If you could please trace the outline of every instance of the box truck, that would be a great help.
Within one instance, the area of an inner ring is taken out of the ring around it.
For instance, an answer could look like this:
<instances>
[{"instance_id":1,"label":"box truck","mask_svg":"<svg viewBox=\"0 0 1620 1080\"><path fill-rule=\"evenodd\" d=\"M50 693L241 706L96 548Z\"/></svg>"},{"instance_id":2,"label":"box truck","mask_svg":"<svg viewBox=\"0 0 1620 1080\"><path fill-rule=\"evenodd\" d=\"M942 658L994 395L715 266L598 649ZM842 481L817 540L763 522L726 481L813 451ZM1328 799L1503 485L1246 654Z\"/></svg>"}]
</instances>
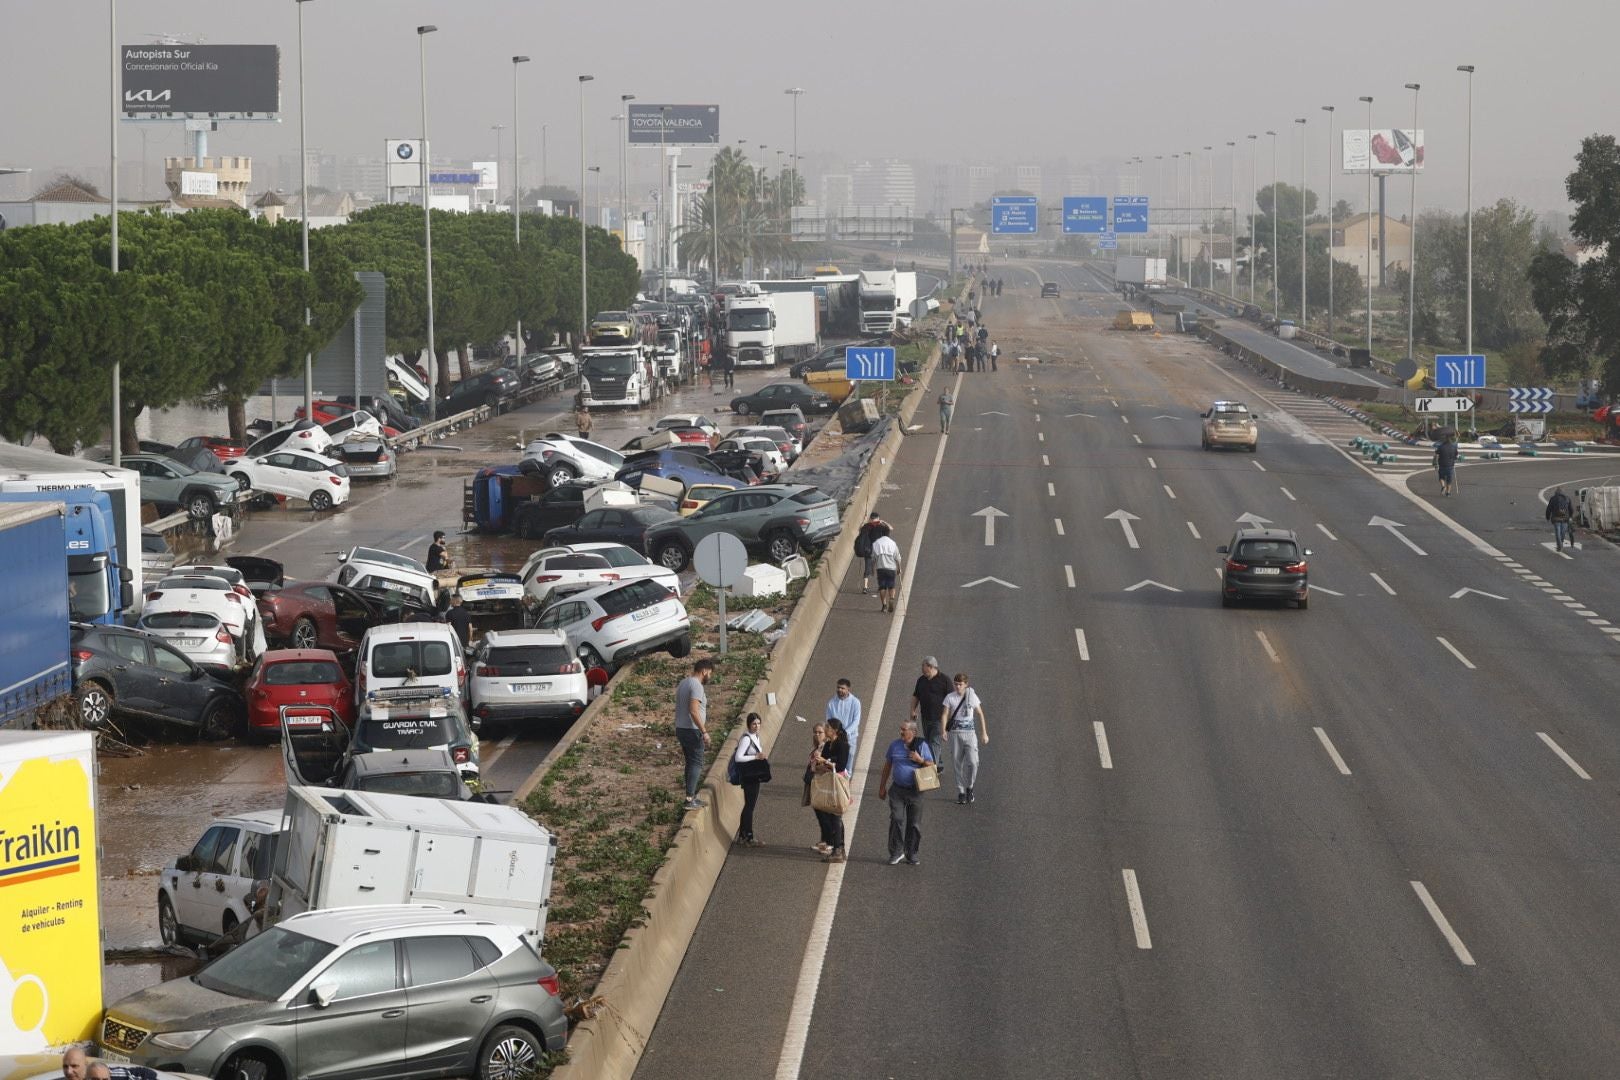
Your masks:
<instances>
[{"instance_id":1,"label":"box truck","mask_svg":"<svg viewBox=\"0 0 1620 1080\"><path fill-rule=\"evenodd\" d=\"M71 691L68 558L65 543L65 505L59 501L0 505L0 610L5 614L0 619L0 726L31 726L35 708Z\"/></svg>"},{"instance_id":2,"label":"box truck","mask_svg":"<svg viewBox=\"0 0 1620 1080\"><path fill-rule=\"evenodd\" d=\"M1163 289L1166 284L1167 263L1166 259L1144 256L1127 256L1117 256L1115 263L1115 280L1120 287L1133 286L1137 288L1150 290Z\"/></svg>"}]
</instances>

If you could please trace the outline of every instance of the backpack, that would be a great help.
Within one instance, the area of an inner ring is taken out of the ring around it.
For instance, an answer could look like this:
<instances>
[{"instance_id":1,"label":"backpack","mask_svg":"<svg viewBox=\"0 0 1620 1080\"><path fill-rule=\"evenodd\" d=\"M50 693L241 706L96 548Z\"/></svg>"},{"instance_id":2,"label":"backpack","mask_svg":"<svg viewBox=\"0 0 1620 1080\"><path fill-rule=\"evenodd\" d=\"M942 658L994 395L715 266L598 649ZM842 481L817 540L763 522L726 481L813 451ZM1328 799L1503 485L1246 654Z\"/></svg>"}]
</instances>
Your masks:
<instances>
[{"instance_id":1,"label":"backpack","mask_svg":"<svg viewBox=\"0 0 1620 1080\"><path fill-rule=\"evenodd\" d=\"M863 526L857 533L854 543L854 556L865 559L871 556L872 541L869 531Z\"/></svg>"}]
</instances>

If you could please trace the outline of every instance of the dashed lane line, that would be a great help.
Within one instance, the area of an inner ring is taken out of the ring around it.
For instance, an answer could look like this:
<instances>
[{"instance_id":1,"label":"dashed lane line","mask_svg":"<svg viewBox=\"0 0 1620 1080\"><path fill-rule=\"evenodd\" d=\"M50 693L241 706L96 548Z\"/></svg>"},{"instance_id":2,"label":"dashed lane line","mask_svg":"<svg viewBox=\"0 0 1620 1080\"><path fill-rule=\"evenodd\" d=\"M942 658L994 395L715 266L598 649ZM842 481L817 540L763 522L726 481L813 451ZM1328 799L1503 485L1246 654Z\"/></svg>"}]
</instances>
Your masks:
<instances>
[{"instance_id":1,"label":"dashed lane line","mask_svg":"<svg viewBox=\"0 0 1620 1080\"><path fill-rule=\"evenodd\" d=\"M1458 660L1462 664L1469 670L1476 670L1476 665L1473 663L1444 637L1437 636L1436 640Z\"/></svg>"},{"instance_id":2,"label":"dashed lane line","mask_svg":"<svg viewBox=\"0 0 1620 1080\"><path fill-rule=\"evenodd\" d=\"M1133 869L1127 868L1122 872L1129 910L1137 947L1143 950L1148 950L1152 948L1151 938L1136 873Z\"/></svg>"},{"instance_id":3,"label":"dashed lane line","mask_svg":"<svg viewBox=\"0 0 1620 1080\"><path fill-rule=\"evenodd\" d=\"M1318 726L1313 729L1323 747L1331 759L1339 773L1346 776L1351 775L1351 771L1323 728Z\"/></svg>"},{"instance_id":4,"label":"dashed lane line","mask_svg":"<svg viewBox=\"0 0 1620 1080\"><path fill-rule=\"evenodd\" d=\"M1280 663L1281 659L1264 631L1256 630L1255 634L1266 653L1272 662Z\"/></svg>"},{"instance_id":5,"label":"dashed lane line","mask_svg":"<svg viewBox=\"0 0 1620 1080\"><path fill-rule=\"evenodd\" d=\"M1095 721L1093 726L1098 750L1101 768L1111 770L1113 765L1104 723L1100 721Z\"/></svg>"},{"instance_id":6,"label":"dashed lane line","mask_svg":"<svg viewBox=\"0 0 1620 1080\"><path fill-rule=\"evenodd\" d=\"M1560 746L1546 732L1536 732L1538 737L1550 749L1582 780L1591 780L1591 776Z\"/></svg>"},{"instance_id":7,"label":"dashed lane line","mask_svg":"<svg viewBox=\"0 0 1620 1080\"><path fill-rule=\"evenodd\" d=\"M1474 959L1434 900L1425 886L1421 881L1413 880L1409 882L1433 921L1444 937L1461 963L1467 966L1476 966Z\"/></svg>"}]
</instances>

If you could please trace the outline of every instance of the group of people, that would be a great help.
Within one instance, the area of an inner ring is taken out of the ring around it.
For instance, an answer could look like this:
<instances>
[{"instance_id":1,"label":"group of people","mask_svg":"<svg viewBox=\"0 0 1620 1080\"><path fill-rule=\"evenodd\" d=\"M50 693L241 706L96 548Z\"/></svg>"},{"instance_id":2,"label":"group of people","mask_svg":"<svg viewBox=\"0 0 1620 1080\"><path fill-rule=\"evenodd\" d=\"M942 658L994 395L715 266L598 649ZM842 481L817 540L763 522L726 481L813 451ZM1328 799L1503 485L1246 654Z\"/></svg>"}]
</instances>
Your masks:
<instances>
[{"instance_id":1,"label":"group of people","mask_svg":"<svg viewBox=\"0 0 1620 1080\"><path fill-rule=\"evenodd\" d=\"M901 562L900 548L892 536L892 527L874 511L858 531L854 543L854 554L863 560L862 595L870 594L872 576L876 576L881 610L892 614L896 610L898 598L897 580Z\"/></svg>"},{"instance_id":2,"label":"group of people","mask_svg":"<svg viewBox=\"0 0 1620 1080\"><path fill-rule=\"evenodd\" d=\"M86 1051L78 1046L70 1046L64 1053L62 1059L62 1080L113 1080L114 1074L112 1069L107 1063L100 1061L90 1061ZM129 1076L133 1070L120 1067L118 1071L120 1076ZM140 1070L144 1073L150 1070Z\"/></svg>"}]
</instances>

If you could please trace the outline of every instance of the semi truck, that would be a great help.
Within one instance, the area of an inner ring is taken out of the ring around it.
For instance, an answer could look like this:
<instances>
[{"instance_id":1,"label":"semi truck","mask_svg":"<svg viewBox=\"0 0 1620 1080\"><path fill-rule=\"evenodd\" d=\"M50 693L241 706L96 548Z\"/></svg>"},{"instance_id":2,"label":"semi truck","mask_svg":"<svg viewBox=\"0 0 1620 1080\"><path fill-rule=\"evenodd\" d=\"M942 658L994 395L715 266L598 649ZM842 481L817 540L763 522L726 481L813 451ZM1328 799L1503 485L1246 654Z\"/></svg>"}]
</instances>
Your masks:
<instances>
[{"instance_id":1,"label":"semi truck","mask_svg":"<svg viewBox=\"0 0 1620 1080\"><path fill-rule=\"evenodd\" d=\"M731 296L726 305L726 346L736 367L773 367L780 363L789 363L812 354L819 346L819 315L817 297L812 291Z\"/></svg>"},{"instance_id":2,"label":"semi truck","mask_svg":"<svg viewBox=\"0 0 1620 1080\"><path fill-rule=\"evenodd\" d=\"M1157 290L1165 288L1167 280L1167 259L1153 257L1126 255L1117 257L1115 263L1115 282L1122 289L1129 287L1144 290Z\"/></svg>"},{"instance_id":3,"label":"semi truck","mask_svg":"<svg viewBox=\"0 0 1620 1080\"><path fill-rule=\"evenodd\" d=\"M141 550L141 502L139 474L132 470L24 447L0 445L0 493L39 492L58 494L74 491L105 491L110 503L112 522L112 544L104 554L122 570L129 569L129 580L119 582L130 586L131 597L122 614L130 618L140 612L143 589L141 567L138 554Z\"/></svg>"},{"instance_id":4,"label":"semi truck","mask_svg":"<svg viewBox=\"0 0 1620 1080\"><path fill-rule=\"evenodd\" d=\"M903 272L892 270L861 270L860 275L861 332L865 334L878 334L891 333L900 327L902 321L910 321L912 305L917 298L917 281L915 272L909 271Z\"/></svg>"},{"instance_id":5,"label":"semi truck","mask_svg":"<svg viewBox=\"0 0 1620 1080\"><path fill-rule=\"evenodd\" d=\"M31 726L34 709L71 691L69 584L65 521L67 507L60 501L0 505L0 610L6 613L0 620L0 727Z\"/></svg>"},{"instance_id":6,"label":"semi truck","mask_svg":"<svg viewBox=\"0 0 1620 1080\"><path fill-rule=\"evenodd\" d=\"M662 385L650 370L645 354L639 346L584 347L580 352L581 391L588 407L622 407L636 409L650 403L661 395Z\"/></svg>"},{"instance_id":7,"label":"semi truck","mask_svg":"<svg viewBox=\"0 0 1620 1080\"><path fill-rule=\"evenodd\" d=\"M75 621L106 624L121 624L123 612L134 606L134 571L124 565L124 557L117 545L111 497L104 491L83 488L60 491L0 492L0 504L59 503L65 507L65 548L67 559L66 591L70 616ZM139 552L129 557L141 563Z\"/></svg>"},{"instance_id":8,"label":"semi truck","mask_svg":"<svg viewBox=\"0 0 1620 1080\"><path fill-rule=\"evenodd\" d=\"M789 293L810 293L816 297L820 332L832 336L855 337L861 335L860 275L851 273L809 278L781 279L764 279L750 283L763 293L778 295Z\"/></svg>"}]
</instances>

